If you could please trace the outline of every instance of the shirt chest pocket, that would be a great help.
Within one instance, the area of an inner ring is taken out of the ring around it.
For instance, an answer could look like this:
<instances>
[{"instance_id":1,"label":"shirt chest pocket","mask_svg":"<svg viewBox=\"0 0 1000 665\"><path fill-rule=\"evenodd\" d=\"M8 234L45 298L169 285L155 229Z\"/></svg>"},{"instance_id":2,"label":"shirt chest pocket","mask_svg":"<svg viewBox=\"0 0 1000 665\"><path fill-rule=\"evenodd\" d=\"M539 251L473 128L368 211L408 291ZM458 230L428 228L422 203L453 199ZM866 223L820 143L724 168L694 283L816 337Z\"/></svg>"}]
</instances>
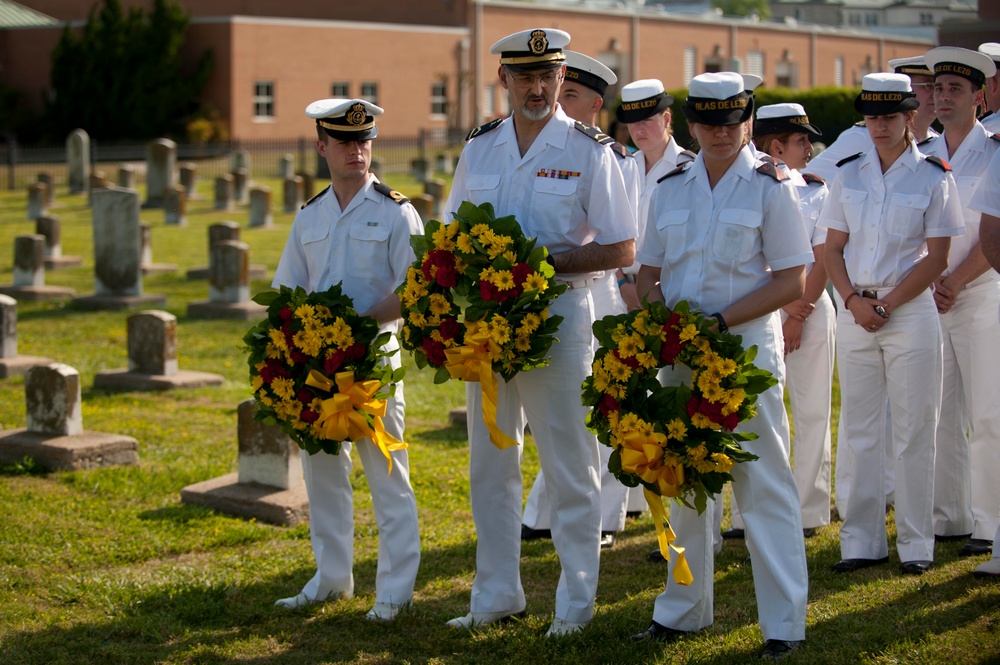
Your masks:
<instances>
[{"instance_id":1,"label":"shirt chest pocket","mask_svg":"<svg viewBox=\"0 0 1000 665\"><path fill-rule=\"evenodd\" d=\"M728 261L748 261L758 250L758 238L760 234L762 221L762 214L758 211L739 209L722 209L718 217L718 226L715 232L713 245L714 253L718 258Z\"/></svg>"},{"instance_id":2,"label":"shirt chest pocket","mask_svg":"<svg viewBox=\"0 0 1000 665\"><path fill-rule=\"evenodd\" d=\"M868 193L862 190L854 190L845 188L841 192L839 199L843 212L845 220L851 233L855 233L859 231L862 225L864 203L867 199Z\"/></svg>"},{"instance_id":3,"label":"shirt chest pocket","mask_svg":"<svg viewBox=\"0 0 1000 665\"><path fill-rule=\"evenodd\" d=\"M924 215L930 203L930 197L925 195L896 193L891 196L887 220L887 228L890 234L906 238L913 238L922 235L924 228Z\"/></svg>"},{"instance_id":4,"label":"shirt chest pocket","mask_svg":"<svg viewBox=\"0 0 1000 665\"><path fill-rule=\"evenodd\" d=\"M388 224L371 222L355 222L350 225L349 232L350 244L343 253L346 257L352 275L359 275L370 274L381 269L387 265L388 245L391 230Z\"/></svg>"},{"instance_id":5,"label":"shirt chest pocket","mask_svg":"<svg viewBox=\"0 0 1000 665\"><path fill-rule=\"evenodd\" d=\"M476 205L480 205L487 202L491 202L495 204L497 201L497 193L500 182L500 175L470 175L467 179L466 184L467 194L470 201Z\"/></svg>"},{"instance_id":6,"label":"shirt chest pocket","mask_svg":"<svg viewBox=\"0 0 1000 665\"><path fill-rule=\"evenodd\" d=\"M963 207L967 207L983 178L975 176L960 176L955 178L960 197Z\"/></svg>"},{"instance_id":7,"label":"shirt chest pocket","mask_svg":"<svg viewBox=\"0 0 1000 665\"><path fill-rule=\"evenodd\" d=\"M563 180L537 177L534 182L531 203L531 213L533 218L540 221L532 225L538 228L544 227L549 229L562 230L569 228L578 185L577 179L569 179Z\"/></svg>"},{"instance_id":8,"label":"shirt chest pocket","mask_svg":"<svg viewBox=\"0 0 1000 665\"><path fill-rule=\"evenodd\" d=\"M325 274L325 270L330 258L330 226L325 223L315 223L304 227L300 233L300 240L310 276L315 276L317 281Z\"/></svg>"},{"instance_id":9,"label":"shirt chest pocket","mask_svg":"<svg viewBox=\"0 0 1000 665\"><path fill-rule=\"evenodd\" d=\"M677 260L683 253L686 239L687 226L690 215L690 210L667 210L656 219L656 229L664 248L664 256L669 261Z\"/></svg>"}]
</instances>

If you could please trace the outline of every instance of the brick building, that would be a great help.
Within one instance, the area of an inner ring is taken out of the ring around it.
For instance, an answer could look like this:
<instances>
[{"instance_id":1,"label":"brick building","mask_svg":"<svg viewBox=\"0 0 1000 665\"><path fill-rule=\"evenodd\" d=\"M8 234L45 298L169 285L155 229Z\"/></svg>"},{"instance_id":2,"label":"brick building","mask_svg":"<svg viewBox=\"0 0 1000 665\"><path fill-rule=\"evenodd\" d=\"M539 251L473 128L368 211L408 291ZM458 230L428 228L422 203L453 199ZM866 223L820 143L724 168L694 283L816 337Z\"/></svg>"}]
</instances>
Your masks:
<instances>
[{"instance_id":1,"label":"brick building","mask_svg":"<svg viewBox=\"0 0 1000 665\"><path fill-rule=\"evenodd\" d=\"M192 17L185 50L193 63L207 48L215 53L215 69L202 98L218 112L236 139L294 138L303 134L305 104L321 96L365 97L388 109L380 121L384 135L413 135L423 129L466 129L508 110L496 77L497 61L488 48L504 35L533 26L566 29L573 37L570 47L597 57L614 69L624 82L640 78L660 77L668 88L683 88L694 75L707 70L735 69L761 75L768 86L807 87L859 84L864 74L881 69L888 59L918 54L935 45L931 40L901 38L822 27L707 16L672 15L658 8L599 1L581 5L503 0L378 0L368 3L347 3L324 0L180 0ZM48 84L49 56L64 22L80 25L89 9L79 0L20 0L20 4L57 20L61 24L0 29L0 80L38 101ZM149 6L149 0L122 0L125 5Z\"/></svg>"}]
</instances>

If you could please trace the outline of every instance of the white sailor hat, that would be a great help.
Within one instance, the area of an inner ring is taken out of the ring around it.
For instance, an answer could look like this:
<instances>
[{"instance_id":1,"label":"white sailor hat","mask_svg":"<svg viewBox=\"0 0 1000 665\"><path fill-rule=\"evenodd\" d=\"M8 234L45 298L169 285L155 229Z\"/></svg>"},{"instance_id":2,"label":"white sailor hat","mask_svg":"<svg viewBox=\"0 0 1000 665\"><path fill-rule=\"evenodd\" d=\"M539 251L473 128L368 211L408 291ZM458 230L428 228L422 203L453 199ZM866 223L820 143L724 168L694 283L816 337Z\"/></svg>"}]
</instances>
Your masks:
<instances>
[{"instance_id":1,"label":"white sailor hat","mask_svg":"<svg viewBox=\"0 0 1000 665\"><path fill-rule=\"evenodd\" d=\"M756 88L763 83L763 79L759 75L742 73L741 76L743 78L745 91L752 94Z\"/></svg>"},{"instance_id":2,"label":"white sailor hat","mask_svg":"<svg viewBox=\"0 0 1000 665\"><path fill-rule=\"evenodd\" d=\"M988 56L996 63L1000 63L1000 43L992 42L980 44L978 51Z\"/></svg>"},{"instance_id":3,"label":"white sailor hat","mask_svg":"<svg viewBox=\"0 0 1000 665\"><path fill-rule=\"evenodd\" d=\"M910 57L894 59L888 60L888 67L894 73L900 74L915 75L933 76L933 72L928 68L923 55Z\"/></svg>"},{"instance_id":4,"label":"white sailor hat","mask_svg":"<svg viewBox=\"0 0 1000 665\"><path fill-rule=\"evenodd\" d=\"M864 76L862 82L862 90L856 98L854 104L856 110L861 114L866 116L889 115L894 113L918 109L919 102L912 91L909 77L901 73L873 73Z\"/></svg>"},{"instance_id":5,"label":"white sailor hat","mask_svg":"<svg viewBox=\"0 0 1000 665\"><path fill-rule=\"evenodd\" d=\"M754 135L780 134L787 132L812 134L818 136L822 135L821 131L815 126L811 124L805 110L799 103L780 103L758 107L753 130Z\"/></svg>"},{"instance_id":6,"label":"white sailor hat","mask_svg":"<svg viewBox=\"0 0 1000 665\"><path fill-rule=\"evenodd\" d=\"M753 112L753 95L747 91L744 79L740 74L733 72L703 73L693 78L689 84L688 96L681 108L686 118L690 122L716 126L740 124L750 118Z\"/></svg>"},{"instance_id":7,"label":"white sailor hat","mask_svg":"<svg viewBox=\"0 0 1000 665\"><path fill-rule=\"evenodd\" d=\"M628 124L638 122L663 112L670 107L674 100L672 96L666 93L662 81L655 79L642 79L630 83L624 86L621 91L622 101L616 111L616 117L619 122Z\"/></svg>"},{"instance_id":8,"label":"white sailor hat","mask_svg":"<svg viewBox=\"0 0 1000 665\"><path fill-rule=\"evenodd\" d=\"M935 77L944 74L949 74L961 77L971 81L975 87L982 87L986 79L994 76L997 70L996 65L990 57L977 51L956 47L937 47L925 53L925 61L927 65L934 73Z\"/></svg>"},{"instance_id":9,"label":"white sailor hat","mask_svg":"<svg viewBox=\"0 0 1000 665\"><path fill-rule=\"evenodd\" d=\"M518 32L501 39L491 46L489 53L500 56L500 64L515 72L520 71L552 68L564 64L565 57L563 50L570 42L570 35L562 30L547 28L537 28Z\"/></svg>"},{"instance_id":10,"label":"white sailor hat","mask_svg":"<svg viewBox=\"0 0 1000 665\"><path fill-rule=\"evenodd\" d=\"M566 82L575 82L594 90L603 97L609 85L615 84L618 79L614 72L604 64L595 59L576 51L564 50L566 70L565 78Z\"/></svg>"},{"instance_id":11,"label":"white sailor hat","mask_svg":"<svg viewBox=\"0 0 1000 665\"><path fill-rule=\"evenodd\" d=\"M378 133L374 118L383 113L383 109L365 100L336 98L318 100L308 105L305 111L307 116L316 120L318 126L323 128L330 137L343 141L360 141L374 139Z\"/></svg>"}]
</instances>

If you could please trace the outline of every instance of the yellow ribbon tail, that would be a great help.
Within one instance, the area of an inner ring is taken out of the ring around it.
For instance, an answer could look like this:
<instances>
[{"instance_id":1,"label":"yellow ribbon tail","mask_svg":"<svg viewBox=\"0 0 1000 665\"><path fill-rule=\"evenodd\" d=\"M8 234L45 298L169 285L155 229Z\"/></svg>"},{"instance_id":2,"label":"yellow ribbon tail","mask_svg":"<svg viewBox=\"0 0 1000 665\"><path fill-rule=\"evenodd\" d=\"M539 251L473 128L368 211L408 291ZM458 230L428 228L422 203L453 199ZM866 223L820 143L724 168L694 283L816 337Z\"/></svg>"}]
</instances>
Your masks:
<instances>
[{"instance_id":1,"label":"yellow ribbon tail","mask_svg":"<svg viewBox=\"0 0 1000 665\"><path fill-rule=\"evenodd\" d=\"M483 405L482 409L484 422L490 435L490 439L494 446L501 450L517 445L516 441L504 433L496 424L498 395L498 385L489 356L489 336L485 332L477 331L466 335L466 345L445 350L446 361L445 366L451 377L470 382L480 382L482 390Z\"/></svg>"},{"instance_id":2,"label":"yellow ribbon tail","mask_svg":"<svg viewBox=\"0 0 1000 665\"><path fill-rule=\"evenodd\" d=\"M482 390L482 407L484 423L490 435L490 440L497 449L504 450L518 443L500 429L496 422L498 403L498 384L490 362L483 362L480 373L480 382Z\"/></svg>"},{"instance_id":3,"label":"yellow ribbon tail","mask_svg":"<svg viewBox=\"0 0 1000 665\"><path fill-rule=\"evenodd\" d=\"M387 460L388 464L388 470L387 475L391 475L393 463L390 451L402 450L407 448L407 444L397 439L386 431L381 418L376 415L373 419L375 428L370 437L373 443L380 449Z\"/></svg>"},{"instance_id":4,"label":"yellow ribbon tail","mask_svg":"<svg viewBox=\"0 0 1000 665\"><path fill-rule=\"evenodd\" d=\"M676 560L673 567L673 578L676 584L688 587L694 580L693 576L686 561L685 548L673 546L676 536L669 524L664 506L662 497L656 495L643 487L644 496L654 519L659 550L664 559L669 562L671 557L671 550L676 553Z\"/></svg>"}]
</instances>

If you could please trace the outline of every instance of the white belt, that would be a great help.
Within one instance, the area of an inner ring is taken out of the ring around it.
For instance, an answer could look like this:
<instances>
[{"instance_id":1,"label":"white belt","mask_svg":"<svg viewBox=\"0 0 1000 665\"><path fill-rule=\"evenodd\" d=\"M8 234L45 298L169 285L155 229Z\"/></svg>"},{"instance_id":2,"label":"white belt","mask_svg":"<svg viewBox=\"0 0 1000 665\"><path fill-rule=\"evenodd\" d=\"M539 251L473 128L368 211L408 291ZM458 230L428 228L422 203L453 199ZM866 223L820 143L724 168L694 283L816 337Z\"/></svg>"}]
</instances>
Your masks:
<instances>
[{"instance_id":1,"label":"white belt","mask_svg":"<svg viewBox=\"0 0 1000 665\"><path fill-rule=\"evenodd\" d=\"M576 280L565 280L557 278L555 280L557 284L562 284L567 286L569 290L588 288L597 283L597 278L588 278Z\"/></svg>"}]
</instances>

